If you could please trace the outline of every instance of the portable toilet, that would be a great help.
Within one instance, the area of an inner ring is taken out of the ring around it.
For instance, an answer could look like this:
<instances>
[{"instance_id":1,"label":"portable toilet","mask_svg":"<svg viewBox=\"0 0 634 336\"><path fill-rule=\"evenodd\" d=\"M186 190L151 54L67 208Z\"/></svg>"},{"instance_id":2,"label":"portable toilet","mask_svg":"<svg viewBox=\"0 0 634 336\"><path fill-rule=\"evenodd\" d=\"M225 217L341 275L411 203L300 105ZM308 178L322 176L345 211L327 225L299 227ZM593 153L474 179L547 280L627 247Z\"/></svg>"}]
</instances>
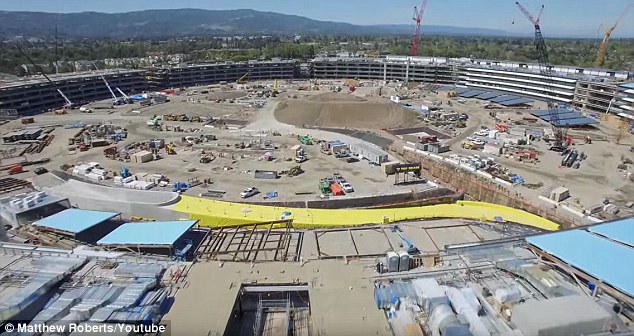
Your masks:
<instances>
[{"instance_id":1,"label":"portable toilet","mask_svg":"<svg viewBox=\"0 0 634 336\"><path fill-rule=\"evenodd\" d=\"M399 271L408 271L409 269L410 256L406 251L402 250L398 253L399 261Z\"/></svg>"},{"instance_id":2,"label":"portable toilet","mask_svg":"<svg viewBox=\"0 0 634 336\"><path fill-rule=\"evenodd\" d=\"M398 272L399 270L399 254L393 251L391 251L387 253L386 258L387 271L390 272Z\"/></svg>"}]
</instances>

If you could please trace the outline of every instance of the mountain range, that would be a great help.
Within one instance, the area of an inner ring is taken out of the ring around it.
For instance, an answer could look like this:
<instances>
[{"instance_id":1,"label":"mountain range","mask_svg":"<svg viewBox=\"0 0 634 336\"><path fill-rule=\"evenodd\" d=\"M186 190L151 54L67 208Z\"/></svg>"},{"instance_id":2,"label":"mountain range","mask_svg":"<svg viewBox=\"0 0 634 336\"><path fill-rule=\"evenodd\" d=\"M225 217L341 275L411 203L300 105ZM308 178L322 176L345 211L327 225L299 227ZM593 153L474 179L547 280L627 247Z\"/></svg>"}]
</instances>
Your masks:
<instances>
[{"instance_id":1,"label":"mountain range","mask_svg":"<svg viewBox=\"0 0 634 336\"><path fill-rule=\"evenodd\" d=\"M207 36L317 34L362 35L373 35L410 34L414 31L412 25L356 25L345 23L313 20L305 17L244 9L230 10L166 9L164 10L150 10L122 13L105 13L89 12L56 14L58 13L0 11L0 38L7 39L18 37L47 39L53 37L56 25L64 38L72 39L91 38L136 39L141 38L161 38ZM508 36L515 35L501 30L444 26L423 26L424 35L485 36Z\"/></svg>"}]
</instances>

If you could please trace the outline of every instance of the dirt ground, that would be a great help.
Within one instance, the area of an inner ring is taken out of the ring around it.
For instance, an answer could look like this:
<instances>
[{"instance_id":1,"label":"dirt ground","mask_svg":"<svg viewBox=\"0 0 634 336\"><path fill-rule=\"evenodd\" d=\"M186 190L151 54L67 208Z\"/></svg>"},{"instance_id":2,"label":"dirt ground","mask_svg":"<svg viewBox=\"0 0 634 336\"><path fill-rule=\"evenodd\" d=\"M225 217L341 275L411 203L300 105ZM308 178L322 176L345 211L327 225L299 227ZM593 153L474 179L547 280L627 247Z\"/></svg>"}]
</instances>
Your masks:
<instances>
[{"instance_id":1,"label":"dirt ground","mask_svg":"<svg viewBox=\"0 0 634 336\"><path fill-rule=\"evenodd\" d=\"M417 123L417 113L381 98L370 98L366 99L345 93L325 93L316 95L304 100L289 100L280 104L274 116L281 122L299 126L314 127L312 126L331 127L385 128L411 126Z\"/></svg>"},{"instance_id":2,"label":"dirt ground","mask_svg":"<svg viewBox=\"0 0 634 336\"><path fill-rule=\"evenodd\" d=\"M26 156L30 161L48 157L52 161L44 166L49 169L58 169L61 164L95 161L113 171L119 171L122 162L105 159L100 148L68 155L68 139L79 130L62 128L66 124L82 121L87 124L96 123L112 123L125 127L130 134L119 146L138 141L160 138L176 144L177 155L167 156L160 160L143 164L126 163L132 173L163 173L173 181L184 181L192 178L211 179L214 183L206 188L194 188L187 193L197 195L210 189L226 191L226 200L239 200L238 192L247 187L256 187L264 193L276 190L280 196L275 200L311 200L318 197L317 181L338 171L355 187L355 193L348 197L409 191L413 188L427 188L423 186L395 187L391 178L386 178L379 168L360 162L351 164L320 153L316 145L306 147L310 159L301 166L307 172L296 178L285 177L275 180L257 180L253 178L254 169L284 171L296 164L285 160L295 156L289 148L297 144L296 135L304 133L323 140L341 140L348 143L359 141L352 136L313 129L302 129L300 125L345 127L368 130L373 129L391 139L399 139L378 129L416 126L417 113L388 101L388 97L376 97L376 87L361 87L353 94L318 91L297 91L296 84L279 84L282 92L277 98L270 99L262 108L253 107L253 102L265 100L246 95L245 91L213 89L209 94L220 94L224 97L237 97L233 104L228 101L217 103L199 94L172 96L169 103L145 107L132 105L111 109L98 109L88 115L72 109L67 115L44 114L36 116L34 126L58 125L52 134L56 137L42 153ZM570 130L578 149L589 155L579 169L560 168L561 157L556 153L548 151L544 142L531 144L540 152L540 161L536 164L525 164L511 158L501 157L495 159L529 183L543 182L544 186L535 190L518 185L514 190L532 202L548 207L552 205L538 199L539 194L556 185L564 185L571 190L570 206L589 208L608 198L623 205L634 198L634 187L616 167L625 158L634 158L629 149L634 140L630 134L622 138L620 146L615 143L616 130L602 125L592 130ZM483 125L492 128L495 122L483 106L484 102L468 98L464 104L453 102L453 106L442 105L445 110L470 115L466 129L435 129L454 137L445 141L452 146L451 154L472 155L478 153L460 148L460 143ZM199 123L166 122L171 126L178 126L194 132L153 131L145 122L153 116L167 113L176 114L182 113L243 121L249 123L245 128L237 130L204 127ZM259 159L266 150L238 150L233 147L235 143L261 140L272 140L278 149L272 150L277 160L265 161ZM197 136L201 134L214 134L219 140L198 145L192 150L185 147L182 138L189 135ZM447 101L432 92L420 90L418 94L422 98L407 100L412 106L429 105L434 100ZM0 132L5 132L22 127L19 120L0 126ZM200 164L199 160L203 150L217 158L209 164ZM529 114L529 110L510 110L505 113L518 118ZM586 133L596 140L591 144L582 144ZM2 149L7 151L15 146L3 143ZM278 130L283 136L271 136L271 130ZM27 172L15 177L28 178L33 172ZM538 122L545 129L550 128L546 123ZM13 159L2 158L3 165ZM260 195L251 200L262 200ZM31 171L38 166L29 166ZM112 185L112 180L103 183Z\"/></svg>"}]
</instances>

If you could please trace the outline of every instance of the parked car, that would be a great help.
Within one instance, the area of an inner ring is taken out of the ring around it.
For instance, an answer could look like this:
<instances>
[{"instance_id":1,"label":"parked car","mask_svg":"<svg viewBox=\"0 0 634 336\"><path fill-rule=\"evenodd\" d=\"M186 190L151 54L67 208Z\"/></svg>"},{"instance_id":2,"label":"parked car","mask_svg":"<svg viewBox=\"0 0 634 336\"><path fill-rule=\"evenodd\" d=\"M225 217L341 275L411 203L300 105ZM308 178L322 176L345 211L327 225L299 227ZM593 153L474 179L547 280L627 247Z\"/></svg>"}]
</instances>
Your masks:
<instances>
[{"instance_id":1,"label":"parked car","mask_svg":"<svg viewBox=\"0 0 634 336\"><path fill-rule=\"evenodd\" d=\"M479 139L476 139L472 141L475 144L481 146L485 144L485 142Z\"/></svg>"},{"instance_id":2,"label":"parked car","mask_svg":"<svg viewBox=\"0 0 634 336\"><path fill-rule=\"evenodd\" d=\"M490 133L486 130L481 130L474 132L474 135L479 136L488 136L489 134Z\"/></svg>"},{"instance_id":3,"label":"parked car","mask_svg":"<svg viewBox=\"0 0 634 336\"><path fill-rule=\"evenodd\" d=\"M37 175L41 175L49 172L48 171L47 169L43 167L39 167L34 170L34 173Z\"/></svg>"},{"instance_id":4,"label":"parked car","mask_svg":"<svg viewBox=\"0 0 634 336\"><path fill-rule=\"evenodd\" d=\"M259 193L259 191L257 188L253 187L243 190L240 194L240 197L243 198L248 198L253 196Z\"/></svg>"},{"instance_id":5,"label":"parked car","mask_svg":"<svg viewBox=\"0 0 634 336\"><path fill-rule=\"evenodd\" d=\"M354 190L350 184L346 182L342 182L344 183L340 183L341 188L343 189L345 193L355 192L354 191Z\"/></svg>"},{"instance_id":6,"label":"parked car","mask_svg":"<svg viewBox=\"0 0 634 336\"><path fill-rule=\"evenodd\" d=\"M355 157L350 157L346 159L347 164L348 163L352 163L359 162L359 159Z\"/></svg>"}]
</instances>

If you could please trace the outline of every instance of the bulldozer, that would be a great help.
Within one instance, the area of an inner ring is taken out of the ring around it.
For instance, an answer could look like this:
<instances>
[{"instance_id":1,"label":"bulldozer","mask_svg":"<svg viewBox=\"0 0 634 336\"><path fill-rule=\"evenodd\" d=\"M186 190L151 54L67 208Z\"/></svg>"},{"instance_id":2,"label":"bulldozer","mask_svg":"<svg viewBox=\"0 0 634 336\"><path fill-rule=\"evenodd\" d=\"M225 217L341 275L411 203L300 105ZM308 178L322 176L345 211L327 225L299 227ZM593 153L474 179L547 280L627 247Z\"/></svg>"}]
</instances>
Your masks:
<instances>
[{"instance_id":1,"label":"bulldozer","mask_svg":"<svg viewBox=\"0 0 634 336\"><path fill-rule=\"evenodd\" d=\"M311 145L313 144L312 140L309 135L301 136L302 135L298 136L298 140L301 141L299 142L305 145Z\"/></svg>"},{"instance_id":2,"label":"bulldozer","mask_svg":"<svg viewBox=\"0 0 634 336\"><path fill-rule=\"evenodd\" d=\"M297 176L303 173L304 172L300 165L299 165L291 167L286 174L290 177Z\"/></svg>"}]
</instances>

